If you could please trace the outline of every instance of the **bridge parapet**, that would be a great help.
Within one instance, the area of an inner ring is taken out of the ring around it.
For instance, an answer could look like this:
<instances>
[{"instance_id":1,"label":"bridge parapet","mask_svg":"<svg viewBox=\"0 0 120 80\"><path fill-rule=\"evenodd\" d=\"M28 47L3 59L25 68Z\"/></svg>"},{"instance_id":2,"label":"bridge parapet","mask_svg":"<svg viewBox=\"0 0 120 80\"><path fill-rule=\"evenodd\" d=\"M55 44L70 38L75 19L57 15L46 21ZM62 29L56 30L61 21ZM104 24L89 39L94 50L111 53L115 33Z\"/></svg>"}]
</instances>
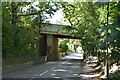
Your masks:
<instances>
[{"instance_id":1,"label":"bridge parapet","mask_svg":"<svg viewBox=\"0 0 120 80\"><path fill-rule=\"evenodd\" d=\"M72 31L70 31L70 32L64 29L62 29L68 25L64 25L50 24L42 24L41 27L40 31L41 35L39 36L41 36L39 40L39 51L38 49L39 53L39 59L35 61L35 63L46 62L44 61L51 60L57 60L59 58L58 49L58 38L64 38L75 39L79 39L81 38L77 37L71 35ZM36 26L36 28L39 28L39 26Z\"/></svg>"},{"instance_id":2,"label":"bridge parapet","mask_svg":"<svg viewBox=\"0 0 120 80\"><path fill-rule=\"evenodd\" d=\"M54 34L60 34L69 35L71 33L73 32L69 32L64 29L62 29L68 25L64 25L52 24L42 24L41 29L41 33L45 33Z\"/></svg>"},{"instance_id":3,"label":"bridge parapet","mask_svg":"<svg viewBox=\"0 0 120 80\"><path fill-rule=\"evenodd\" d=\"M40 33L43 34L51 34L56 37L60 38L64 38L75 39L81 39L73 34L71 33L75 33L78 31L73 28L67 25L51 24L49 23L43 23L41 26ZM72 29L72 31L68 31L68 30L63 28L68 27ZM37 28L39 28L38 24L36 27Z\"/></svg>"}]
</instances>

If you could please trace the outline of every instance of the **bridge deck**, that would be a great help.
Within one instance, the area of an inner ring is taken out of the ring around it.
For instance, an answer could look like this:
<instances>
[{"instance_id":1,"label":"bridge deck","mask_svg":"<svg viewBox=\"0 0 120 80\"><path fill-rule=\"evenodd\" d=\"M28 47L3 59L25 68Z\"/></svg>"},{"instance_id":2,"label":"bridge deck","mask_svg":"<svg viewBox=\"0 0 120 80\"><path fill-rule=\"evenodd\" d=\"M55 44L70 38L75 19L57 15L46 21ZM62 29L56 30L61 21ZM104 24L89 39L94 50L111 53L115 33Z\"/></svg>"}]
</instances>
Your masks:
<instances>
[{"instance_id":1,"label":"bridge deck","mask_svg":"<svg viewBox=\"0 0 120 80\"><path fill-rule=\"evenodd\" d=\"M42 24L41 29L40 33L41 32L43 34L51 34L56 37L60 38L64 38L77 39L81 39L79 37L71 36L71 33L74 31L68 31L65 29L63 28L69 25L65 25L51 24Z\"/></svg>"}]
</instances>

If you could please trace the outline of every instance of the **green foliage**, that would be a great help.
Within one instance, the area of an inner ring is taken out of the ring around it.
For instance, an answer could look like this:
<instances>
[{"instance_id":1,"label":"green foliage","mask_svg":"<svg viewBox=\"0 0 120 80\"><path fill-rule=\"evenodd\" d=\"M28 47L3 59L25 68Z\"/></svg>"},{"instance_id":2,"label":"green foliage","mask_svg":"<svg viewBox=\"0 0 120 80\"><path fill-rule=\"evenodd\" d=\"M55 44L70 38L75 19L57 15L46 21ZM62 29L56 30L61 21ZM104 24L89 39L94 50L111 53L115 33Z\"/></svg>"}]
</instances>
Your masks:
<instances>
[{"instance_id":1,"label":"green foliage","mask_svg":"<svg viewBox=\"0 0 120 80\"><path fill-rule=\"evenodd\" d=\"M71 34L79 37L81 37L80 43L81 41L82 49L85 51L83 52L90 53L94 53L96 48L96 40L97 40L99 35L98 31L101 26L100 27L100 22L98 21L99 17L99 13L97 9L97 5L96 7L95 3L89 2L84 3L82 2L74 2L70 3L63 3L62 5L64 9L63 11L65 15L65 20L66 20L70 23L71 27L72 28L66 27L67 30L72 31L74 30L75 31Z\"/></svg>"},{"instance_id":2,"label":"green foliage","mask_svg":"<svg viewBox=\"0 0 120 80\"><path fill-rule=\"evenodd\" d=\"M68 44L69 40L64 40L62 41L61 41L59 46L60 50L60 52L67 52L69 50L68 47L67 42Z\"/></svg>"},{"instance_id":3,"label":"green foliage","mask_svg":"<svg viewBox=\"0 0 120 80\"><path fill-rule=\"evenodd\" d=\"M25 55L35 55L35 50L34 45L36 44L35 39L34 41L36 35L35 34L33 31L33 29L31 28L25 29L27 28L21 27L17 27L17 32L14 34L12 30L14 28L9 25L9 27L5 26L4 25L3 23L3 34L2 38L3 36L2 42L3 40L3 49L2 47L3 51L3 58L14 56Z\"/></svg>"},{"instance_id":4,"label":"green foliage","mask_svg":"<svg viewBox=\"0 0 120 80\"><path fill-rule=\"evenodd\" d=\"M120 19L119 15L120 7L120 2L117 2L109 3L109 15L108 18L109 19L108 23L109 25L106 24L107 16L106 16L108 11L107 10L107 5L108 3L98 2L99 3L89 2L84 3L82 2L73 2L69 3L65 2L67 3L62 3L63 11L65 15L65 21L66 19L69 23L71 27L67 27L65 28L69 31L75 31L71 34L80 37L81 37L80 44L81 42L82 48L86 54L90 54L97 53L99 54L99 58L104 59L106 58L106 50L109 48L110 51L108 55L110 59L114 59L119 60L120 56L120 48L119 43L120 43L119 39L120 31L119 26ZM107 42L108 44L108 45L106 44ZM116 21L117 19L117 23Z\"/></svg>"},{"instance_id":5,"label":"green foliage","mask_svg":"<svg viewBox=\"0 0 120 80\"><path fill-rule=\"evenodd\" d=\"M120 21L118 17L120 17L120 15L116 13L119 13L119 8L120 6L119 5L120 3L110 3L110 10L109 19L109 23L113 23L103 27L101 31L101 38L99 40L99 48L101 52L105 53L107 52L105 52L107 48L108 49L110 50L108 54L109 59L119 60L120 56L120 44L119 46L120 40L120 36L119 38L120 32L120 25L119 21ZM100 56L102 57L102 55ZM103 59L105 58L103 55L104 58Z\"/></svg>"},{"instance_id":6,"label":"green foliage","mask_svg":"<svg viewBox=\"0 0 120 80\"><path fill-rule=\"evenodd\" d=\"M23 62L23 63L27 61L32 60L37 57L38 52L37 54L38 45L37 47L39 36L39 32L37 28L36 29L36 25L40 24L40 21L38 21L38 15L39 14L41 15L41 23L46 21L46 14L50 15L50 16L58 9L57 7L57 3L47 2L39 2L38 5L33 5L34 2L2 2L2 35L2 52L3 60L4 60L6 64L11 63L12 65L12 60L10 60L11 62L6 61L10 59L11 59L15 60L16 58L20 57L19 60L17 60L15 61L19 63ZM31 13L39 13L34 15L31 15ZM28 60L23 58L27 56L28 58ZM16 22L14 25L12 22L12 21ZM16 9L13 9L13 5L14 7ZM53 5L54 7L54 8L52 7ZM37 6L37 10L36 8Z\"/></svg>"},{"instance_id":7,"label":"green foliage","mask_svg":"<svg viewBox=\"0 0 120 80\"><path fill-rule=\"evenodd\" d=\"M2 41L3 45L2 47L3 55L2 53L3 58L11 57L16 56L25 55L29 55L33 56L35 55L35 51L33 47L33 46L28 45L31 44L31 45L35 44L34 37L35 37L35 33L33 32L34 30L30 27L28 28L33 30L28 30L23 26L16 26L12 24L11 23L11 3L7 3L3 2L2 5L2 15L3 13L2 18L2 30L3 28L2 33ZM30 35L32 36L29 36Z\"/></svg>"},{"instance_id":8,"label":"green foliage","mask_svg":"<svg viewBox=\"0 0 120 80\"><path fill-rule=\"evenodd\" d=\"M108 78L111 80L120 80L120 70L119 70L115 72L110 74Z\"/></svg>"},{"instance_id":9,"label":"green foliage","mask_svg":"<svg viewBox=\"0 0 120 80\"><path fill-rule=\"evenodd\" d=\"M120 56L120 47L119 42L120 44L120 39L119 34L120 36L120 32L119 28L120 24L116 23L113 24L108 26L106 26L106 29L105 27L102 33L105 33L103 39L101 41L103 42L99 45L101 45L100 48L102 50L106 50L108 48L112 51L108 53L111 55L109 56L111 60L112 59L119 60ZM108 43L108 46L106 46L106 43Z\"/></svg>"},{"instance_id":10,"label":"green foliage","mask_svg":"<svg viewBox=\"0 0 120 80\"><path fill-rule=\"evenodd\" d=\"M120 44L119 46L120 40L120 36L119 38L120 32L120 6L120 2L116 2L110 3L109 8L109 18L108 16L109 21L109 25L106 24L106 20L107 16L106 17L107 11L107 7L106 3L102 3L102 5L99 5L94 2L68 2L61 2L60 6L59 3L47 2L41 2L37 5L33 5L33 3L21 2L17 2L13 4L15 5L17 9L15 13L17 14L17 20L15 19L17 23L14 26L12 23L13 18L12 16L13 12L12 11L13 9L10 2L3 2L2 5L2 28L3 26L2 35L2 41L3 45L2 48L3 54L3 58L5 58L25 55L36 56L37 42L39 38L39 33L40 27L36 27L34 26L39 25L44 22L47 22L47 18L51 17L54 13L55 12L62 6L65 19L65 20L69 22L70 26L63 28L70 32L74 32L70 35L81 37L80 44L81 42L82 48L86 54L91 54L96 53L101 54L99 58L103 59L107 57L105 56L106 50L106 49L110 49L109 55L108 53L110 59L114 59L119 60L120 56ZM70 42L67 40L63 40L60 44L61 52L65 52L68 51L68 47L67 43ZM29 15L32 13L39 13L34 15ZM108 45L105 44L108 43ZM39 14L40 16L37 15ZM24 15L22 16L19 15Z\"/></svg>"}]
</instances>

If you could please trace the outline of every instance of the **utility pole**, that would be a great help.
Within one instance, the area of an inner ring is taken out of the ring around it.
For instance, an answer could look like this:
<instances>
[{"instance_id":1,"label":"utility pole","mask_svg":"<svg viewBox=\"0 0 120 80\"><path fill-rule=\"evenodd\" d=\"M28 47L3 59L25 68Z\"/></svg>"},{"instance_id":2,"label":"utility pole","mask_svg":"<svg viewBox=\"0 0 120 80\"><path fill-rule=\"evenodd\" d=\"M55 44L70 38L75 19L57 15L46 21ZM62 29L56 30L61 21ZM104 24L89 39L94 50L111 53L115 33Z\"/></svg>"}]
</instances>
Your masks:
<instances>
[{"instance_id":1,"label":"utility pole","mask_svg":"<svg viewBox=\"0 0 120 80\"><path fill-rule=\"evenodd\" d=\"M104 74L108 79L109 74L109 70L108 61L108 49L109 45L108 40L107 38L106 47L106 52L105 57L106 55L105 60L105 65ZM107 8L106 11L107 9L106 20L106 24L107 26L105 27L108 27L109 18L108 20L109 14L109 0L108 0L107 5L104 3L102 2L97 5L103 6L104 4L108 7ZM108 37L108 31L107 29L107 33L106 37Z\"/></svg>"},{"instance_id":2,"label":"utility pole","mask_svg":"<svg viewBox=\"0 0 120 80\"><path fill-rule=\"evenodd\" d=\"M109 45L108 42L108 38L106 43L107 49L106 55L105 66L105 74L108 79L109 74L109 70L108 59L108 49ZM107 16L106 23L108 27L108 23L109 19L108 21L109 13L109 2L108 0L107 7ZM108 31L107 29L107 33L106 37L108 37Z\"/></svg>"}]
</instances>

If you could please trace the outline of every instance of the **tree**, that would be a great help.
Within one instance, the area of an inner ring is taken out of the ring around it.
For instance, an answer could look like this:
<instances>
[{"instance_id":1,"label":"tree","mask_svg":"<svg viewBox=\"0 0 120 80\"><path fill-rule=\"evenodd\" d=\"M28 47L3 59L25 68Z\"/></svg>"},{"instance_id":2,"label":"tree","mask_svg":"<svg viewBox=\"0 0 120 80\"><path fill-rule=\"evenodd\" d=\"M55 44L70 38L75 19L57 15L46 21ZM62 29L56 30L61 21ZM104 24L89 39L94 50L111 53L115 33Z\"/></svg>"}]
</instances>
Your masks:
<instances>
[{"instance_id":1,"label":"tree","mask_svg":"<svg viewBox=\"0 0 120 80\"><path fill-rule=\"evenodd\" d=\"M39 24L38 18L38 14L41 14L41 18L42 22L41 23L47 22L47 18L46 16L50 15L52 16L57 9L57 5L56 3L48 2L41 2L37 5L34 5L34 2L3 2L2 5L2 34L2 43L3 43L2 47L3 55L2 55L5 60L7 61L8 58L13 59L19 56L28 56L32 58L36 58L35 57L37 53L36 51L37 47L38 35L39 37L38 31L37 31L35 26ZM54 6L54 7L51 6L55 5Z\"/></svg>"},{"instance_id":2,"label":"tree","mask_svg":"<svg viewBox=\"0 0 120 80\"><path fill-rule=\"evenodd\" d=\"M68 47L67 43L69 43L69 40L65 39L64 38L61 42L60 40L60 46L59 44L60 52L67 52L69 50Z\"/></svg>"},{"instance_id":3,"label":"tree","mask_svg":"<svg viewBox=\"0 0 120 80\"><path fill-rule=\"evenodd\" d=\"M119 2L109 3L109 17L107 14L108 11L106 3L96 2L98 3L90 2L83 3L81 2L73 2L71 3L62 3L62 5L64 9L63 11L65 15L65 20L67 20L72 28L68 27L65 28L69 30L70 31L75 31L71 34L73 35L82 37L81 41L82 47L82 48L86 54L87 55L92 53L98 53L98 54L102 60L106 60L107 56L109 57L107 58L114 58L115 60L117 59L118 61L119 53L120 53L119 49L119 45L116 44L119 44L119 36L118 38L119 32L119 13L120 9ZM106 50L108 50L112 51L106 54ZM117 13L117 17L115 19L115 17ZM102 5L102 6L99 5L103 4ZM109 21L106 20L110 19L109 20Z\"/></svg>"},{"instance_id":4,"label":"tree","mask_svg":"<svg viewBox=\"0 0 120 80\"><path fill-rule=\"evenodd\" d=\"M97 5L96 7L95 3L91 2L85 2L87 3L79 2L75 2L71 3L63 3L62 5L64 9L63 11L65 15L65 20L67 20L70 24L72 28L72 29L68 27L65 28L67 29L74 30L72 34L76 36L82 37L81 41L82 47L85 53L89 53L92 54L94 53L96 48L95 49L96 45L96 40L98 39L99 35L99 33L98 32L101 26L100 27L100 22L98 21L99 17L99 13L97 9Z\"/></svg>"}]
</instances>

